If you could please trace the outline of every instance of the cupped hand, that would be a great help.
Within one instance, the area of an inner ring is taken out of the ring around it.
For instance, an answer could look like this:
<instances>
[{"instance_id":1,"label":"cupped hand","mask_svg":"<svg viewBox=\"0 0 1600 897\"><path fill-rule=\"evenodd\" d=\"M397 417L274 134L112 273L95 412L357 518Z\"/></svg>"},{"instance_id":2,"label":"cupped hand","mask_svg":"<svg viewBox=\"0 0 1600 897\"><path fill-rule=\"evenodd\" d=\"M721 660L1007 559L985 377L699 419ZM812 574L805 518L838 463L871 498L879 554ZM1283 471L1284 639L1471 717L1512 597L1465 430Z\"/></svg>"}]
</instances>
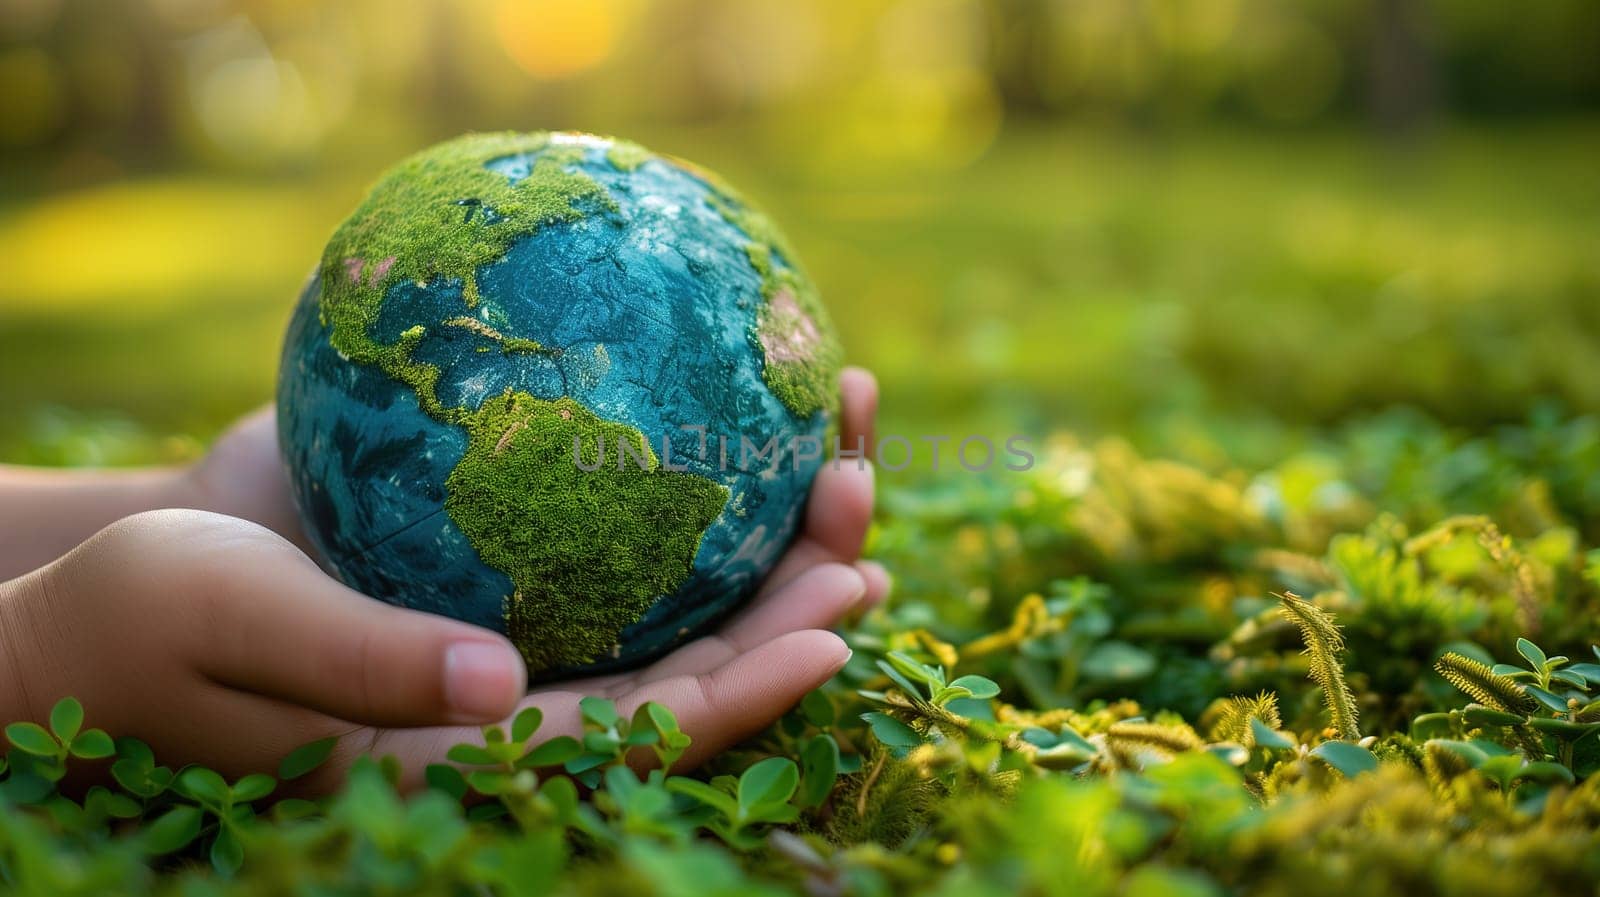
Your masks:
<instances>
[{"instance_id":1,"label":"cupped hand","mask_svg":"<svg viewBox=\"0 0 1600 897\"><path fill-rule=\"evenodd\" d=\"M199 762L229 774L269 770L294 746L335 735L342 745L313 786L330 787L356 755L395 754L411 786L456 743L480 739L476 726L506 720L527 705L544 710L543 735L581 734L578 700L591 694L611 698L625 714L649 700L669 706L694 742L682 764L691 766L770 723L844 665L850 651L827 627L881 599L889 587L884 569L859 557L872 509L872 469L850 460L825 466L813 485L802 533L749 605L720 629L635 672L558 683L527 693L523 665L513 646L498 633L437 616L388 606L329 579L305 552L278 457L270 416L258 415L240 423L188 479L194 505L213 509L152 511L120 520L53 564L5 585L0 601L0 634L13 685L0 691L7 719L42 719L57 698L73 694L87 706L91 724L148 741L165 764ZM844 373L841 436L846 445L871 438L877 387L864 370Z\"/></svg>"}]
</instances>

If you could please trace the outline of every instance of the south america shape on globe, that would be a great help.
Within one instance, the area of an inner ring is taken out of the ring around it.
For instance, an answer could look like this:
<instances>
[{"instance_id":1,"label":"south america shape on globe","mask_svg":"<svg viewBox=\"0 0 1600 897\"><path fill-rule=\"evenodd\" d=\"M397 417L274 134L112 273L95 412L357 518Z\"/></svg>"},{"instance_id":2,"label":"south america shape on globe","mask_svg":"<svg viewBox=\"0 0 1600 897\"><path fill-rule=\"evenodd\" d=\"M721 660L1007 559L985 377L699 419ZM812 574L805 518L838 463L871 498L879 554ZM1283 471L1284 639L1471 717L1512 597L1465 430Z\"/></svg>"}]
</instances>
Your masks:
<instances>
[{"instance_id":1,"label":"south america shape on globe","mask_svg":"<svg viewBox=\"0 0 1600 897\"><path fill-rule=\"evenodd\" d=\"M703 632L751 595L794 535L835 408L842 351L815 290L774 225L713 174L627 142L567 133L471 134L422 151L389 171L332 237L296 308L286 336L278 389L279 441L307 535L335 576L362 592L396 604L466 620L508 634L538 679L623 668L646 661Z\"/></svg>"}]
</instances>

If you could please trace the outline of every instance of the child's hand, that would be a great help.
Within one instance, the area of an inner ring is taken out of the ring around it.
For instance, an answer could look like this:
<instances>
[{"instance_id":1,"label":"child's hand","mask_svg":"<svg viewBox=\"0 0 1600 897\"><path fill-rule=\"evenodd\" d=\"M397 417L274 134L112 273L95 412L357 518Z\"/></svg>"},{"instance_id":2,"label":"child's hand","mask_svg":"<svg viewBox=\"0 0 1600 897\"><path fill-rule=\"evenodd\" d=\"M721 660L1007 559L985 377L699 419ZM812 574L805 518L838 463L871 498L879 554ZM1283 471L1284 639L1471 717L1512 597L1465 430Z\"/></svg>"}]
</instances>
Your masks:
<instances>
[{"instance_id":1,"label":"child's hand","mask_svg":"<svg viewBox=\"0 0 1600 897\"><path fill-rule=\"evenodd\" d=\"M857 560L872 508L872 474L847 463L820 473L812 491L804 532L751 604L717 634L698 640L640 671L563 683L526 695L522 662L508 641L493 632L433 615L390 607L339 585L283 537L244 519L203 511L154 511L119 520L56 562L0 587L0 647L10 667L0 690L0 709L7 720L44 717L55 700L70 694L82 699L95 726L145 739L166 763L202 762L229 774L269 770L293 747L329 735L343 736L337 762L324 769L325 785L359 752L396 753L414 786L427 763L440 762L450 745L479 738L474 725L502 720L530 703L544 708L548 735L579 732L577 700L591 694L614 698L624 713L651 699L671 707L695 742L684 762L697 762L765 725L836 671L849 656L843 642L822 628L882 597L889 584L880 566ZM246 423L208 462L194 481L206 488L232 490L215 502L296 535L287 498L284 488L269 425ZM870 437L876 387L864 371L846 373L843 438Z\"/></svg>"}]
</instances>

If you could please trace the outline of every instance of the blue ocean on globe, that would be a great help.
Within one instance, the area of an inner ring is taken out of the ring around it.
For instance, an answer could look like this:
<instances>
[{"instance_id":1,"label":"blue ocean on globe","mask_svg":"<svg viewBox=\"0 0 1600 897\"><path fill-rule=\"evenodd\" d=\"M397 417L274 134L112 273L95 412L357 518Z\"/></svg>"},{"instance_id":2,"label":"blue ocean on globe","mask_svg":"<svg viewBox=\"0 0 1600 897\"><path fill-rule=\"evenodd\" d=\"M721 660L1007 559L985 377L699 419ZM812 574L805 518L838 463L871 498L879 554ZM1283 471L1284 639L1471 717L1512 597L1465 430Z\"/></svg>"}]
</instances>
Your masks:
<instances>
[{"instance_id":1,"label":"blue ocean on globe","mask_svg":"<svg viewBox=\"0 0 1600 897\"><path fill-rule=\"evenodd\" d=\"M809 286L768 222L709 174L630 145L584 135L490 135L447 143L390 174L338 236L299 299L284 344L278 395L281 445L308 535L335 576L372 597L507 632L516 640L567 638L563 631L520 633L507 624L520 591L507 564L493 565L450 507L453 474L467 459L477 421L511 422L496 439L488 433L470 469L494 471L497 453L534 437L534 425L483 410L515 396L559 427L576 412L637 430L667 469L710 481L714 517L703 529L679 584L658 594L593 657L524 649L537 679L618 669L650 660L713 626L754 592L796 533L809 486L822 461L830 409L805 405L778 375L780 364L832 386L837 373L837 344ZM619 553L649 547L648 542L608 542L634 508L614 492L589 494L582 470L558 473L574 492L570 504L547 504L536 481L503 485L471 509L475 528L497 526L494 501L508 502L506 520L533 520L586 548L591 570L562 573L561 582L584 581L590 594L564 596L575 603L604 604L616 576L639 576ZM413 232L394 219L396 203L428 226ZM657 500L646 513L670 514L674 502ZM773 453L753 456L741 440L758 450L775 440ZM606 445L605 464L618 465L618 448ZM562 462L579 467L568 438ZM487 186L464 196L458 183ZM534 656L560 658L538 669ZM454 488L472 487L459 473Z\"/></svg>"}]
</instances>

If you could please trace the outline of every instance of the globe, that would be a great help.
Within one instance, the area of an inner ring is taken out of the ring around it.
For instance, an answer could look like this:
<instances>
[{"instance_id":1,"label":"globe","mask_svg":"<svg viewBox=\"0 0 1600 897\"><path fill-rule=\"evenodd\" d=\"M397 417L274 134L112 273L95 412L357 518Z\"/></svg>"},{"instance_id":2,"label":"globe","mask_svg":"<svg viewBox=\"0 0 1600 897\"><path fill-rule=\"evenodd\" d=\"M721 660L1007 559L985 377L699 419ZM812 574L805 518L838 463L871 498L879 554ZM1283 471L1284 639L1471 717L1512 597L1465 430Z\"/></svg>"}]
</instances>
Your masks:
<instances>
[{"instance_id":1,"label":"globe","mask_svg":"<svg viewBox=\"0 0 1600 897\"><path fill-rule=\"evenodd\" d=\"M503 631L520 650L534 680L620 669L650 660L713 626L753 593L793 537L835 413L841 350L815 289L775 225L714 174L627 142L571 133L473 134L426 149L388 171L332 237L293 314L282 353L277 404L281 447L304 528L331 573L353 588L386 601Z\"/></svg>"}]
</instances>

